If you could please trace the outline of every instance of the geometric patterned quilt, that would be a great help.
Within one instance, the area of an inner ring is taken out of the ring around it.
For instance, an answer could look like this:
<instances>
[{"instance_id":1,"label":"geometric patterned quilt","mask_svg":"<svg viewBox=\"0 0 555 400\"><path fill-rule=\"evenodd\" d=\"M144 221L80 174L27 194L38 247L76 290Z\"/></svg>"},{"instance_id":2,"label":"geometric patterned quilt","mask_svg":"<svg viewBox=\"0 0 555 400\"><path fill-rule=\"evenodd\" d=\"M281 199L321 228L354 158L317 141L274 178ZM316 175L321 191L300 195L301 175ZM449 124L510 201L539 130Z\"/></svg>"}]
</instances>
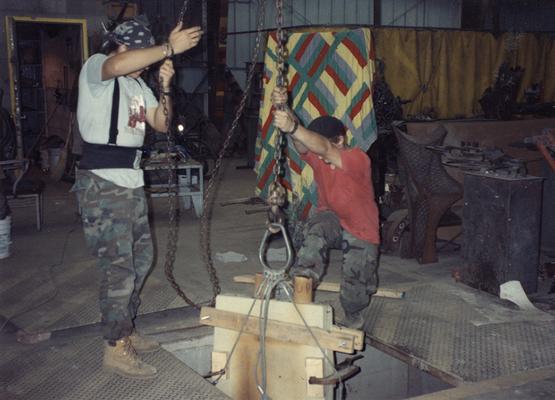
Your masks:
<instances>
[{"instance_id":1,"label":"geometric patterned quilt","mask_svg":"<svg viewBox=\"0 0 555 400\"><path fill-rule=\"evenodd\" d=\"M291 33L287 42L288 55L287 64L288 91L292 108L305 127L315 118L322 115L332 115L341 120L347 128L348 142L350 146L357 146L366 151L378 136L374 113L371 88L374 71L374 56L370 30L366 28L359 29L325 32ZM259 124L255 156L257 179L256 195L266 199L269 184L274 180L273 168L275 144L279 133L273 126L272 108L270 95L276 84L276 51L277 45L275 32L268 36L263 82L263 94L259 115ZM281 182L288 192L289 207L287 211L291 219L305 218L313 205L317 205L317 193L313 180L312 169L300 158L291 141L286 148L287 158L284 177Z\"/></svg>"}]
</instances>

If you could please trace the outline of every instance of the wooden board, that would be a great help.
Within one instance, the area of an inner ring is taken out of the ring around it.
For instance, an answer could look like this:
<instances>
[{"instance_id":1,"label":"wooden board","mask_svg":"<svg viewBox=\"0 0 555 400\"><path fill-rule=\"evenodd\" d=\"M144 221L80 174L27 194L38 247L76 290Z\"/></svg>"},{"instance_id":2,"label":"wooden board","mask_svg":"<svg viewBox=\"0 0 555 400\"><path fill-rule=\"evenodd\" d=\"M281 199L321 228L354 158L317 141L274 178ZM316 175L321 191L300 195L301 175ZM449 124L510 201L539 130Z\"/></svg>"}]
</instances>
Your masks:
<instances>
[{"instance_id":1,"label":"wooden board","mask_svg":"<svg viewBox=\"0 0 555 400\"><path fill-rule=\"evenodd\" d=\"M267 322L266 337L278 340L285 343L291 343L309 345L316 345L313 334L321 347L334 351L353 354L354 350L354 346L355 336L339 329L328 331L315 327L312 328L312 335L305 326L291 323L269 320ZM252 316L248 317L243 314L222 310L210 307L202 307L200 316L200 320L203 324L242 332L254 335L259 335L261 322L259 318Z\"/></svg>"},{"instance_id":2,"label":"wooden board","mask_svg":"<svg viewBox=\"0 0 555 400\"><path fill-rule=\"evenodd\" d=\"M404 298L405 292L397 290L392 289L380 288L373 296L380 297L400 299ZM316 290L326 291L333 292L340 292L340 284L333 282L321 282L316 288ZM241 283L246 283L251 284L255 283L255 275L238 275L233 278L234 282Z\"/></svg>"},{"instance_id":3,"label":"wooden board","mask_svg":"<svg viewBox=\"0 0 555 400\"><path fill-rule=\"evenodd\" d=\"M307 397L308 378L306 370L308 365L314 370L313 360L307 363L307 359L323 359L323 354L317 346L282 342L271 338L266 338L267 386L269 396L274 400L323 399L333 399L333 388L328 386L322 387L324 396L316 397ZM247 400L258 400L261 396L257 389L257 384L255 374L260 343L259 336L243 333L232 356L230 353L239 332L223 328L215 327L214 332L214 352L225 353L230 357L227 379L221 379L217 385L218 389L234 399ZM329 305L311 304L299 304L298 307L309 326L331 330L333 318L332 310ZM254 306L251 315L259 318L260 300L242 297L219 295L216 300L216 309L233 312L246 315L254 301ZM270 320L304 325L292 303L271 300L269 314ZM332 368L324 360L323 367L323 375L328 375L332 373ZM334 362L333 351L325 350L327 356ZM317 388L311 388L311 393L318 393Z\"/></svg>"}]
</instances>

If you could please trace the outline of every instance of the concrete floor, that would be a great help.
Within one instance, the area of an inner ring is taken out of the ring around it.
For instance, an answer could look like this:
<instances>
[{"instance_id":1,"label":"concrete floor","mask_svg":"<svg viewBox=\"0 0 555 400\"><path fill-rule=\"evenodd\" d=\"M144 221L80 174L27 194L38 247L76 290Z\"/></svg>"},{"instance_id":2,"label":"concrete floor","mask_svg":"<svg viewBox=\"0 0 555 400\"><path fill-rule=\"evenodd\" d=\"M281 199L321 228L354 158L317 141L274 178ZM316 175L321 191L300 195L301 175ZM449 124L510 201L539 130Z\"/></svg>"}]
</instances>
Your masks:
<instances>
[{"instance_id":1,"label":"concrete floor","mask_svg":"<svg viewBox=\"0 0 555 400\"><path fill-rule=\"evenodd\" d=\"M396 257L382 256L380 266L381 286L407 291L407 300L376 299L373 303L372 326L368 332L371 344L422 369L435 368L437 373L450 383L474 382L555 364L555 345L552 340L555 329L552 315L529 317L490 296L452 281L451 271L462 263L458 253L441 253L438 264L422 266L411 260L402 260ZM68 332L68 328L91 326L99 321L97 294L97 273L94 259L86 250L75 198L68 192L71 185L65 182L48 182L45 194L45 222L42 232L37 232L34 225L34 212L31 208L15 210L13 216L11 257L0 261L0 315L11 319L5 328L14 325L28 332ZM227 160L213 213L211 233L212 256L230 251L246 256L247 261L227 263L214 260L223 292L251 296L252 286L233 283L233 276L260 271L258 248L265 226L265 213L246 215L243 211L257 206L237 205L222 207L218 203L228 200L253 196L256 177L252 171L234 168L243 160ZM199 304L211 299L210 283L199 251L199 220L190 209L181 213L177 256L175 264L176 279L190 298ZM163 272L167 231L167 199L151 199L152 225L157 251L156 263L142 293L141 315L185 306L166 280ZM339 281L339 252L332 254L332 262L325 280ZM315 300L332 304L340 317L336 293L318 292ZM0 379L0 393L11 390L14 380ZM4 333L2 341L11 352L16 345ZM523 354L539 346L542 354L531 358ZM542 299L550 299L544 293L550 282L543 282L539 294ZM517 339L517 352L508 351ZM491 354L487 346L496 347ZM505 361L504 354L509 354L509 360Z\"/></svg>"}]
</instances>

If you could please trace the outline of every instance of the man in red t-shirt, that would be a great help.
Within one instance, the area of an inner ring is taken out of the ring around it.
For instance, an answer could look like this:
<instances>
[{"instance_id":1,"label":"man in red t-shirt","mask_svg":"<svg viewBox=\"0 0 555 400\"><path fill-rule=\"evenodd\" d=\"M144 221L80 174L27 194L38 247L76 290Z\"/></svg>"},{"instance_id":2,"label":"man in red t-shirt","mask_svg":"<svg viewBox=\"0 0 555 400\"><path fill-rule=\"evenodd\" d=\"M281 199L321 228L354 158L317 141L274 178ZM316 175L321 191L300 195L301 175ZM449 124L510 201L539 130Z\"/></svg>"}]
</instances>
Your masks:
<instances>
[{"instance_id":1,"label":"man in red t-shirt","mask_svg":"<svg viewBox=\"0 0 555 400\"><path fill-rule=\"evenodd\" d=\"M370 298L377 290L378 279L377 272L377 260L379 241L379 215L372 186L370 158L359 148L350 148L345 144L346 136L345 127L339 119L329 116L321 116L312 121L307 128L301 126L291 110L287 109L274 111L274 125L292 138L295 147L305 161L312 167L318 192L318 205L315 213L308 219L304 232L303 243L297 254L297 260L290 274L312 277L315 286L319 283L328 262L329 248L340 248L343 252L342 279L340 290L340 301L345 313L343 325L360 329L364 326L365 312L370 302ZM285 88L276 88L272 94L272 100L275 105L287 104L287 94Z\"/></svg>"}]
</instances>

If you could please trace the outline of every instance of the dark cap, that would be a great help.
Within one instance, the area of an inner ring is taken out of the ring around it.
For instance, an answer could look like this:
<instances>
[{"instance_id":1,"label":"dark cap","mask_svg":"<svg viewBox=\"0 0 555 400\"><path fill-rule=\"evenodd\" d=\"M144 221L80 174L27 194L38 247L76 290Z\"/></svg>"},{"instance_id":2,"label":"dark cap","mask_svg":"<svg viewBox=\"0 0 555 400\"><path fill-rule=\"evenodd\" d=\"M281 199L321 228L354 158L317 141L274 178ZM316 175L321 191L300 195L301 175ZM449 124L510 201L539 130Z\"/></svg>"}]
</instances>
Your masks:
<instances>
[{"instance_id":1,"label":"dark cap","mask_svg":"<svg viewBox=\"0 0 555 400\"><path fill-rule=\"evenodd\" d=\"M116 26L114 30L108 34L108 40L112 41L120 45L125 45L132 49L144 48L152 46L156 43L155 42L152 34L148 27L144 24L135 20L128 20Z\"/></svg>"},{"instance_id":2,"label":"dark cap","mask_svg":"<svg viewBox=\"0 0 555 400\"><path fill-rule=\"evenodd\" d=\"M342 122L338 119L334 117L330 116L320 116L315 119L308 125L307 129L317 133L324 137L328 139L332 139L338 136L344 136L346 133L345 127Z\"/></svg>"}]
</instances>

